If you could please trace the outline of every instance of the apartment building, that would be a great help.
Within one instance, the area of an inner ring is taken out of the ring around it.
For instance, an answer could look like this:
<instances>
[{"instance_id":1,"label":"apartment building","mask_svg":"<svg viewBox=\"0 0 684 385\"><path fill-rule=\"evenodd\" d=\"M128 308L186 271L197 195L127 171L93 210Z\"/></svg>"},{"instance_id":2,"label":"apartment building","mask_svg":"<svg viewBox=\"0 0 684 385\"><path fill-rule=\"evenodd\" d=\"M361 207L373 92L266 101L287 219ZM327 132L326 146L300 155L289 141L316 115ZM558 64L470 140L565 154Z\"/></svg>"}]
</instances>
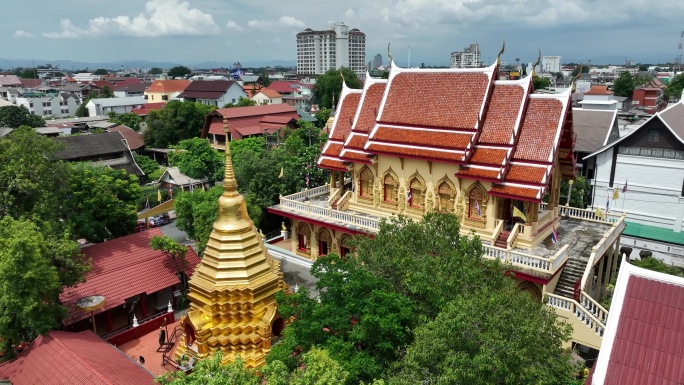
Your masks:
<instances>
[{"instance_id":1,"label":"apartment building","mask_svg":"<svg viewBox=\"0 0 684 385\"><path fill-rule=\"evenodd\" d=\"M480 67L480 51L478 43L473 43L462 51L456 51L451 53L451 68L476 68Z\"/></svg>"},{"instance_id":2,"label":"apartment building","mask_svg":"<svg viewBox=\"0 0 684 385\"><path fill-rule=\"evenodd\" d=\"M25 93L16 97L16 104L27 108L32 114L40 116L49 116L58 117L75 116L79 103L78 97L72 93Z\"/></svg>"},{"instance_id":3,"label":"apartment building","mask_svg":"<svg viewBox=\"0 0 684 385\"><path fill-rule=\"evenodd\" d=\"M366 53L365 48L366 35L356 28L351 29L341 21L333 24L329 30L315 31L309 28L296 35L297 47L297 75L320 75L331 69L338 69L342 67L351 68L358 76L363 77L366 71L365 62Z\"/></svg>"}]
</instances>

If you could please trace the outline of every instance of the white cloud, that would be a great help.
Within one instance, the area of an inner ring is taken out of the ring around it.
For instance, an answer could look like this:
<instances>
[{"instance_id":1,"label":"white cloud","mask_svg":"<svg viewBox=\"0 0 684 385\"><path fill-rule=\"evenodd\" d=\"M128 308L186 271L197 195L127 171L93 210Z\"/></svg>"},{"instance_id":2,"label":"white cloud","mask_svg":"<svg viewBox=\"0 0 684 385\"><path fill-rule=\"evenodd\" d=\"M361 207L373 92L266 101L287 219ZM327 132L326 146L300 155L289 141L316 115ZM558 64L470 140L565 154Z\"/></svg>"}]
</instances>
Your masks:
<instances>
[{"instance_id":1,"label":"white cloud","mask_svg":"<svg viewBox=\"0 0 684 385\"><path fill-rule=\"evenodd\" d=\"M235 22L231 20L229 20L226 25L226 28L230 30L233 30L238 32L242 32L245 30Z\"/></svg>"},{"instance_id":2,"label":"white cloud","mask_svg":"<svg viewBox=\"0 0 684 385\"><path fill-rule=\"evenodd\" d=\"M187 35L194 36L215 35L219 34L219 28L215 23L211 14L203 12L196 8L190 8L190 4L186 1L174 0L150 0L145 5L145 10L136 17L120 16L111 18L105 17L99 17L89 20L87 27L80 27L76 25L69 19L60 20L61 31L43 33L43 36L50 38L70 38L114 36L156 37L163 36L176 36Z\"/></svg>"},{"instance_id":3,"label":"white cloud","mask_svg":"<svg viewBox=\"0 0 684 385\"><path fill-rule=\"evenodd\" d=\"M278 20L250 20L247 24L249 28L257 30L266 31L273 31L277 30L281 28L292 28L301 29L305 28L306 24L302 21L290 16L283 16Z\"/></svg>"},{"instance_id":4,"label":"white cloud","mask_svg":"<svg viewBox=\"0 0 684 385\"><path fill-rule=\"evenodd\" d=\"M33 37L33 33L27 32L22 30L18 30L14 32L14 37L21 38L26 38Z\"/></svg>"}]
</instances>

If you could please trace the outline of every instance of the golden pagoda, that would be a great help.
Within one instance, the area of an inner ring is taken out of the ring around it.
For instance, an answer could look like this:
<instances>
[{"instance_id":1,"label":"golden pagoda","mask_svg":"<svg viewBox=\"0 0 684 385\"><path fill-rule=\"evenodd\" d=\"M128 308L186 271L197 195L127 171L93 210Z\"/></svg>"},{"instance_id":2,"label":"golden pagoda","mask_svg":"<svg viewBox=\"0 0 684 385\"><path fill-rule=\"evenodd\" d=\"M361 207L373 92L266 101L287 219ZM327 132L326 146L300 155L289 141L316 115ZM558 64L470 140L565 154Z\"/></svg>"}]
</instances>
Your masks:
<instances>
[{"instance_id":1,"label":"golden pagoda","mask_svg":"<svg viewBox=\"0 0 684 385\"><path fill-rule=\"evenodd\" d=\"M274 260L266 250L263 237L256 229L247 212L244 198L238 191L230 154L230 147L226 145L225 175L223 183L224 191L218 202L218 215L209 238L203 258L189 281L189 294L190 308L187 316L182 319L184 334L176 351L176 358L185 357L198 359L210 356L217 351L222 351L224 363L231 362L239 355L248 367L259 367L265 363L265 358L270 350L272 338L280 334L285 324L278 314L275 293L286 289L279 261ZM227 122L224 118L223 129L228 132Z\"/></svg>"}]
</instances>

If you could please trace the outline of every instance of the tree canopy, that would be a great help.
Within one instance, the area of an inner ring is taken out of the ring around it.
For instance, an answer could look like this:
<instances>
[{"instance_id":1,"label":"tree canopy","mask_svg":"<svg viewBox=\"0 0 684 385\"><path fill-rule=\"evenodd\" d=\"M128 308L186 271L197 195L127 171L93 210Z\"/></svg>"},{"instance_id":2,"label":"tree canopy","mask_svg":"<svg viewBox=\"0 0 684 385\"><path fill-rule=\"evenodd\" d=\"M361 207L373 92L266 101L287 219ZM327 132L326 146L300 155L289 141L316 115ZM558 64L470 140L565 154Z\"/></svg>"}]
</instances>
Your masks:
<instances>
[{"instance_id":1,"label":"tree canopy","mask_svg":"<svg viewBox=\"0 0 684 385\"><path fill-rule=\"evenodd\" d=\"M616 96L631 97L635 88L634 79L632 75L629 72L625 71L620 74L620 75L614 82L613 87L613 91Z\"/></svg>"},{"instance_id":2,"label":"tree canopy","mask_svg":"<svg viewBox=\"0 0 684 385\"><path fill-rule=\"evenodd\" d=\"M136 131L140 131L141 125L143 121L140 116L134 113L130 113L118 114L115 112L109 112L109 120L110 122L126 126Z\"/></svg>"},{"instance_id":3,"label":"tree canopy","mask_svg":"<svg viewBox=\"0 0 684 385\"><path fill-rule=\"evenodd\" d=\"M25 106L4 106L0 108L0 127L17 128L21 126L36 127L44 127L46 124L42 117L30 113L30 112Z\"/></svg>"},{"instance_id":4,"label":"tree canopy","mask_svg":"<svg viewBox=\"0 0 684 385\"><path fill-rule=\"evenodd\" d=\"M146 146L160 148L168 148L169 146L178 144L181 140L199 137L207 114L216 108L196 102L172 100L167 103L163 109L150 111L147 117L147 129L143 132L143 136Z\"/></svg>"},{"instance_id":5,"label":"tree canopy","mask_svg":"<svg viewBox=\"0 0 684 385\"><path fill-rule=\"evenodd\" d=\"M358 89L362 88L362 84L355 73L349 68L343 67L340 69L331 69L327 71L322 75L316 79L315 94L316 97L320 102L321 107L328 108L332 108L333 100L333 96L337 102L342 89L342 77L340 73L344 76L345 84L350 88Z\"/></svg>"},{"instance_id":6,"label":"tree canopy","mask_svg":"<svg viewBox=\"0 0 684 385\"><path fill-rule=\"evenodd\" d=\"M332 110L328 108L322 108L317 112L315 113L315 117L317 120L314 124L320 129L324 129L325 125L330 117Z\"/></svg>"},{"instance_id":7,"label":"tree canopy","mask_svg":"<svg viewBox=\"0 0 684 385\"><path fill-rule=\"evenodd\" d=\"M188 67L184 66L175 66L170 69L167 73L168 76L172 78L181 77L181 78L191 74L192 72Z\"/></svg>"},{"instance_id":8,"label":"tree canopy","mask_svg":"<svg viewBox=\"0 0 684 385\"><path fill-rule=\"evenodd\" d=\"M223 108L244 107L251 106L255 106L258 104L254 100L240 96L237 102L238 103L228 103L223 106Z\"/></svg>"},{"instance_id":9,"label":"tree canopy","mask_svg":"<svg viewBox=\"0 0 684 385\"><path fill-rule=\"evenodd\" d=\"M173 147L176 151L169 153L169 161L172 166L177 167L184 174L195 179L204 179L212 180L222 179L222 175L224 167L224 156L212 147L208 139L194 138L180 141L178 145Z\"/></svg>"},{"instance_id":10,"label":"tree canopy","mask_svg":"<svg viewBox=\"0 0 684 385\"><path fill-rule=\"evenodd\" d=\"M550 87L551 83L549 79L544 77L534 76L533 81L534 88L535 90L544 89Z\"/></svg>"},{"instance_id":11,"label":"tree canopy","mask_svg":"<svg viewBox=\"0 0 684 385\"><path fill-rule=\"evenodd\" d=\"M148 74L154 74L152 75L162 74L163 72L163 70L161 68L157 67L152 67L148 72Z\"/></svg>"},{"instance_id":12,"label":"tree canopy","mask_svg":"<svg viewBox=\"0 0 684 385\"><path fill-rule=\"evenodd\" d=\"M17 76L24 79L38 79L37 69L35 68L26 68L21 71L17 72Z\"/></svg>"},{"instance_id":13,"label":"tree canopy","mask_svg":"<svg viewBox=\"0 0 684 385\"><path fill-rule=\"evenodd\" d=\"M674 100L679 100L682 96L682 92L684 89L684 72L677 75L671 79L667 86L665 90L665 94L669 99Z\"/></svg>"},{"instance_id":14,"label":"tree canopy","mask_svg":"<svg viewBox=\"0 0 684 385\"><path fill-rule=\"evenodd\" d=\"M579 73L580 67L579 65L576 65L572 72L571 76L574 77ZM589 73L589 66L585 64L581 66L582 72L583 73Z\"/></svg>"}]
</instances>

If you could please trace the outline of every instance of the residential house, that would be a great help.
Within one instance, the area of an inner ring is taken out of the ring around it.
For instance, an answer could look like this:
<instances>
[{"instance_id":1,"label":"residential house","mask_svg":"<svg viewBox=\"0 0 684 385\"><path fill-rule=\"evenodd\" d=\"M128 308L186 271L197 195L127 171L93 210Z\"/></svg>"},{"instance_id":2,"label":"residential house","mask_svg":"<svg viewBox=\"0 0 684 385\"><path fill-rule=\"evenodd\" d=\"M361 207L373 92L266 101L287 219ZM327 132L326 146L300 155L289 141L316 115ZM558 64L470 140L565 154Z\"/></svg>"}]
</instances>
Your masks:
<instances>
[{"instance_id":1,"label":"residential house","mask_svg":"<svg viewBox=\"0 0 684 385\"><path fill-rule=\"evenodd\" d=\"M21 88L9 87L0 87L0 100L8 101L12 104L16 103L16 98L19 96Z\"/></svg>"},{"instance_id":2,"label":"residential house","mask_svg":"<svg viewBox=\"0 0 684 385\"><path fill-rule=\"evenodd\" d=\"M28 79L20 78L21 86L25 89L33 89L41 86L42 84L42 80L40 79Z\"/></svg>"},{"instance_id":3,"label":"residential house","mask_svg":"<svg viewBox=\"0 0 684 385\"><path fill-rule=\"evenodd\" d=\"M143 118L144 119L149 113L151 111L159 110L163 108L166 104L166 102L151 102L153 103L148 103L143 105L130 111L133 113Z\"/></svg>"},{"instance_id":4,"label":"residential house","mask_svg":"<svg viewBox=\"0 0 684 385\"><path fill-rule=\"evenodd\" d=\"M130 128L124 125L116 125L107 128L107 131L112 132L119 132L124 138L128 147L131 151L133 153L137 155L141 155L141 152L144 146L144 142L141 134Z\"/></svg>"},{"instance_id":5,"label":"residential house","mask_svg":"<svg viewBox=\"0 0 684 385\"><path fill-rule=\"evenodd\" d=\"M16 98L16 104L27 108L32 114L40 116L51 116L58 117L75 116L79 105L79 100L76 94L68 93L46 93L33 92L21 94Z\"/></svg>"},{"instance_id":6,"label":"residential house","mask_svg":"<svg viewBox=\"0 0 684 385\"><path fill-rule=\"evenodd\" d=\"M69 162L89 162L95 166L110 167L114 169L123 169L129 174L135 175L139 177L145 175L136 163L126 140L124 136L119 132L104 132L106 133L59 137L54 139L63 145L62 149L55 151L55 158Z\"/></svg>"},{"instance_id":7,"label":"residential house","mask_svg":"<svg viewBox=\"0 0 684 385\"><path fill-rule=\"evenodd\" d=\"M205 189L211 187L206 178L200 179L194 179L184 174L176 167L167 167L157 182L164 188L178 188L187 191L192 191L195 189Z\"/></svg>"},{"instance_id":8,"label":"residential house","mask_svg":"<svg viewBox=\"0 0 684 385\"><path fill-rule=\"evenodd\" d=\"M684 361L682 357L681 342L684 337L684 323L680 320L684 312L684 278L636 267L627 258L622 261L614 288L610 310L600 351L591 373L586 382L587 385L631 385L654 384L684 384Z\"/></svg>"},{"instance_id":9,"label":"residential house","mask_svg":"<svg viewBox=\"0 0 684 385\"><path fill-rule=\"evenodd\" d=\"M248 98L248 95L236 81L220 80L213 81L207 80L198 80L190 83L182 93L177 98L200 103L215 106L219 108L229 103L237 103L240 97Z\"/></svg>"},{"instance_id":10,"label":"residential house","mask_svg":"<svg viewBox=\"0 0 684 385\"><path fill-rule=\"evenodd\" d=\"M230 130L230 134L229 140L236 140L251 136L258 136L274 132L286 126L294 128L296 122L299 118L297 111L292 107L286 104L274 104L268 105L219 109L210 112L206 117L201 136L210 139L213 146L220 149L224 149L226 139L224 131L224 121L225 119Z\"/></svg>"},{"instance_id":11,"label":"residential house","mask_svg":"<svg viewBox=\"0 0 684 385\"><path fill-rule=\"evenodd\" d=\"M263 88L254 95L250 99L254 101L259 105L274 104L279 104L283 103L283 99L281 94L274 90L267 88Z\"/></svg>"},{"instance_id":12,"label":"residential house","mask_svg":"<svg viewBox=\"0 0 684 385\"><path fill-rule=\"evenodd\" d=\"M92 73L77 73L79 74L74 74L71 78L77 83L86 84L100 79L100 76Z\"/></svg>"},{"instance_id":13,"label":"residential house","mask_svg":"<svg viewBox=\"0 0 684 385\"><path fill-rule=\"evenodd\" d=\"M664 88L658 87L641 87L643 88L638 88L633 91L632 102L633 107L650 114L653 114L664 109L667 105L664 95Z\"/></svg>"},{"instance_id":14,"label":"residential house","mask_svg":"<svg viewBox=\"0 0 684 385\"><path fill-rule=\"evenodd\" d=\"M624 103L624 99L620 99L623 101L616 100L613 91L608 90L608 86L602 85L593 85L588 91L583 94L583 99L577 103L582 106L582 108L598 110L622 110L622 104Z\"/></svg>"},{"instance_id":15,"label":"residential house","mask_svg":"<svg viewBox=\"0 0 684 385\"><path fill-rule=\"evenodd\" d=\"M586 159L586 156L596 151L609 143L619 139L618 114L618 110L597 110L581 108L573 108L573 128L576 135L575 151L576 157L580 163L578 163L578 172L589 180L594 179L595 167L595 157Z\"/></svg>"},{"instance_id":16,"label":"residential house","mask_svg":"<svg viewBox=\"0 0 684 385\"><path fill-rule=\"evenodd\" d=\"M143 96L135 96L131 97L103 98L91 99L86 106L90 117L104 115L108 115L111 111L120 114L129 113L134 109L142 107L146 102Z\"/></svg>"},{"instance_id":17,"label":"residential house","mask_svg":"<svg viewBox=\"0 0 684 385\"><path fill-rule=\"evenodd\" d=\"M155 80L144 93L146 100L151 103L158 102L165 102L177 98L179 94L183 92L191 82L190 80Z\"/></svg>"},{"instance_id":18,"label":"residential house","mask_svg":"<svg viewBox=\"0 0 684 385\"><path fill-rule=\"evenodd\" d=\"M243 74L241 75L240 75L237 81L242 86L260 86L264 83L259 75L247 74Z\"/></svg>"},{"instance_id":19,"label":"residential house","mask_svg":"<svg viewBox=\"0 0 684 385\"><path fill-rule=\"evenodd\" d=\"M124 97L144 96L144 93L147 88L150 87L151 83L139 82L122 82L115 84L113 88L114 96L119 98ZM141 80L140 78L136 80Z\"/></svg>"},{"instance_id":20,"label":"residential house","mask_svg":"<svg viewBox=\"0 0 684 385\"><path fill-rule=\"evenodd\" d=\"M86 281L73 287L65 287L59 297L60 301L67 309L67 313L62 322L65 330L74 332L93 330L109 342L118 345L136 338L127 333L135 316L142 329L146 322L166 318L169 302L174 309L177 305L175 292L183 290L187 284L187 280L199 262L199 258L189 246L183 263L180 259L176 260L161 250L153 250L150 245L151 238L164 235L157 227L151 229L81 248L81 253L87 258L91 260L92 268L86 275ZM104 302L101 307L91 312L81 310L77 302L83 298L94 295L104 297Z\"/></svg>"},{"instance_id":21,"label":"residential house","mask_svg":"<svg viewBox=\"0 0 684 385\"><path fill-rule=\"evenodd\" d=\"M0 87L23 87L21 80L18 76L14 75L0 75Z\"/></svg>"},{"instance_id":22,"label":"residential house","mask_svg":"<svg viewBox=\"0 0 684 385\"><path fill-rule=\"evenodd\" d=\"M585 158L594 163L596 177L592 180L593 190L593 206L607 211L627 214L629 220L622 238L622 244L640 250L648 250L657 253L659 257L674 263L684 264L684 234L681 229L684 219L684 101L681 101L656 114L635 130L613 141L590 154Z\"/></svg>"},{"instance_id":23,"label":"residential house","mask_svg":"<svg viewBox=\"0 0 684 385\"><path fill-rule=\"evenodd\" d=\"M606 291L602 290L610 280L605 271L593 267L611 265L617 259L618 239L624 227L624 216L609 214L599 218L590 210L567 207L560 202L561 180L575 180L573 114L570 90L559 94L535 93L531 75L518 80L499 80L498 61L485 68L454 68L440 69L400 68L392 61L388 80L368 78L360 91L343 86L328 139L316 166L330 171L330 182L285 196L267 210L290 221L286 250L275 244L269 250L287 257L314 260L329 253L345 255L353 250L352 237L357 234L372 236L378 232L381 221L400 214L419 221L425 213L437 210L458 215L463 236L477 234L482 242L484 258L506 262L519 288L552 305L560 318L573 326L572 340L587 347L599 348L605 320L595 307ZM415 97L418 93L424 105L441 105L439 109L415 109ZM586 322L596 312L600 322Z\"/></svg>"},{"instance_id":24,"label":"residential house","mask_svg":"<svg viewBox=\"0 0 684 385\"><path fill-rule=\"evenodd\" d=\"M73 384L90 385L113 384L147 384L152 385L154 381L154 375L114 346L107 342L91 331L85 331L78 333L74 333L59 331L51 331L44 335L40 335L32 342L13 360L0 364L0 383L17 385L52 384Z\"/></svg>"}]
</instances>

